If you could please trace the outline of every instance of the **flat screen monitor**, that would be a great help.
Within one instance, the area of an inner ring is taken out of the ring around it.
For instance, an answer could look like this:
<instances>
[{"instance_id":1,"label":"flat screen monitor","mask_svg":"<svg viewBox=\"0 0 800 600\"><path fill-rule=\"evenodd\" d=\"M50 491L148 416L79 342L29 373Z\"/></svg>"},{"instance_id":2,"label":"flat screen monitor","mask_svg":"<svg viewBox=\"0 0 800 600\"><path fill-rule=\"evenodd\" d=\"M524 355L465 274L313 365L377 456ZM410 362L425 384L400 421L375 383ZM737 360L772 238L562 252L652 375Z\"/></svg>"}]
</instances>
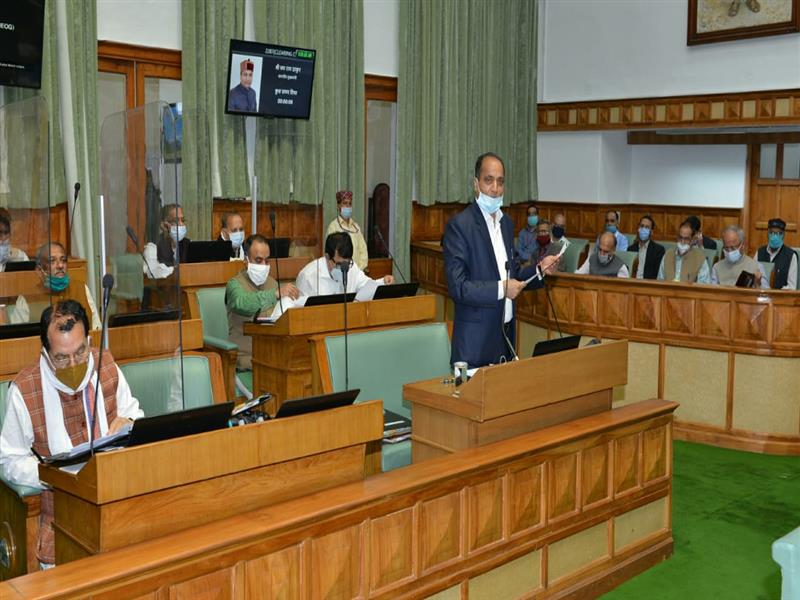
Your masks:
<instances>
[{"instance_id":1,"label":"flat screen monitor","mask_svg":"<svg viewBox=\"0 0 800 600\"><path fill-rule=\"evenodd\" d=\"M393 298L397 298L415 296L419 286L418 282L409 282L411 283L406 283L378 286L372 299L374 300Z\"/></svg>"},{"instance_id":2,"label":"flat screen monitor","mask_svg":"<svg viewBox=\"0 0 800 600\"><path fill-rule=\"evenodd\" d=\"M132 325L136 325L157 322L178 320L178 312L175 308L170 310L162 310L140 311L128 313L117 314L109 316L108 323L109 328Z\"/></svg>"},{"instance_id":3,"label":"flat screen monitor","mask_svg":"<svg viewBox=\"0 0 800 600\"><path fill-rule=\"evenodd\" d=\"M0 339L10 339L30 337L40 337L40 324L37 322L28 322L30 323L9 324L0 326Z\"/></svg>"},{"instance_id":4,"label":"flat screen monitor","mask_svg":"<svg viewBox=\"0 0 800 600\"><path fill-rule=\"evenodd\" d=\"M25 261L15 261L7 262L5 266L5 272L31 271L35 270L36 262L31 260Z\"/></svg>"},{"instance_id":5,"label":"flat screen monitor","mask_svg":"<svg viewBox=\"0 0 800 600\"><path fill-rule=\"evenodd\" d=\"M227 428L234 405L232 402L214 404L150 417L138 418L133 424L127 446L134 446Z\"/></svg>"},{"instance_id":6,"label":"flat screen monitor","mask_svg":"<svg viewBox=\"0 0 800 600\"><path fill-rule=\"evenodd\" d=\"M228 240L217 240L213 241L192 241L189 243L186 263L197 263L208 262L229 261L232 253L232 243Z\"/></svg>"},{"instance_id":7,"label":"flat screen monitor","mask_svg":"<svg viewBox=\"0 0 800 600\"><path fill-rule=\"evenodd\" d=\"M7 0L0 3L0 85L33 88L41 88L45 0Z\"/></svg>"},{"instance_id":8,"label":"flat screen monitor","mask_svg":"<svg viewBox=\"0 0 800 600\"><path fill-rule=\"evenodd\" d=\"M268 244L270 248L270 258L286 258L289 256L290 242L290 238L281 237L281 238L268 239Z\"/></svg>"},{"instance_id":9,"label":"flat screen monitor","mask_svg":"<svg viewBox=\"0 0 800 600\"><path fill-rule=\"evenodd\" d=\"M332 294L328 295L320 295L308 297L304 306L308 307L311 306L317 306L340 303L343 303L343 294ZM356 294L354 293L346 293L347 302L352 302L355 300Z\"/></svg>"},{"instance_id":10,"label":"flat screen monitor","mask_svg":"<svg viewBox=\"0 0 800 600\"><path fill-rule=\"evenodd\" d=\"M292 416L351 405L355 400L360 392L360 388L346 391L317 396L288 400L283 403L274 418Z\"/></svg>"},{"instance_id":11,"label":"flat screen monitor","mask_svg":"<svg viewBox=\"0 0 800 600\"><path fill-rule=\"evenodd\" d=\"M579 345L581 337L580 335L573 335L575 336L570 336L539 342L534 346L532 356L535 357L558 352L577 348Z\"/></svg>"},{"instance_id":12,"label":"flat screen monitor","mask_svg":"<svg viewBox=\"0 0 800 600\"><path fill-rule=\"evenodd\" d=\"M299 119L309 119L310 115L316 54L316 50L239 40L231 40L229 54L229 69L224 103L226 114Z\"/></svg>"}]
</instances>

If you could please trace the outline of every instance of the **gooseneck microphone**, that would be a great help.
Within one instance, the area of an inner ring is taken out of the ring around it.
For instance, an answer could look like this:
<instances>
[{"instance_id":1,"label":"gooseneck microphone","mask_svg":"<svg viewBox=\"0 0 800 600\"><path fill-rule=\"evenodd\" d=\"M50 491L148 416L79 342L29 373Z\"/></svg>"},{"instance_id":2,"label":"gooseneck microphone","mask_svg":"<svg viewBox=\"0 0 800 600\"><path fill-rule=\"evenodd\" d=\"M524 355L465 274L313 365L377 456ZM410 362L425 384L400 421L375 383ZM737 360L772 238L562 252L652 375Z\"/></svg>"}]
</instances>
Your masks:
<instances>
[{"instance_id":1,"label":"gooseneck microphone","mask_svg":"<svg viewBox=\"0 0 800 600\"><path fill-rule=\"evenodd\" d=\"M126 231L129 238L134 244L137 252L142 258L145 266L146 267L151 279L156 279L147 261L139 244L138 238L135 234L131 226L127 224Z\"/></svg>"},{"instance_id":2,"label":"gooseneck microphone","mask_svg":"<svg viewBox=\"0 0 800 600\"><path fill-rule=\"evenodd\" d=\"M79 193L81 186L80 182L75 182L74 187L74 191L72 212L69 220L68 241L71 245L71 233L73 228L74 220L74 216L78 201L79 197Z\"/></svg>"},{"instance_id":3,"label":"gooseneck microphone","mask_svg":"<svg viewBox=\"0 0 800 600\"><path fill-rule=\"evenodd\" d=\"M376 224L373 229L382 243L387 253L392 260L392 264L397 271L401 278L403 283L407 283L407 281L399 267L390 250L388 245L383 237L379 227Z\"/></svg>"},{"instance_id":4,"label":"gooseneck microphone","mask_svg":"<svg viewBox=\"0 0 800 600\"><path fill-rule=\"evenodd\" d=\"M278 250L276 240L276 215L275 211L270 211L269 216L272 232L272 248L275 252L275 256L276 276L278 285L277 290L278 302L281 309L281 315L283 312L282 299L280 289L281 282L279 268Z\"/></svg>"},{"instance_id":5,"label":"gooseneck microphone","mask_svg":"<svg viewBox=\"0 0 800 600\"><path fill-rule=\"evenodd\" d=\"M349 261L344 261L337 264L335 268L337 268L342 272L343 286L343 298L344 320L344 337L345 359L345 390L349 390L349 371L348 348L348 330L347 307L347 280L350 263Z\"/></svg>"},{"instance_id":6,"label":"gooseneck microphone","mask_svg":"<svg viewBox=\"0 0 800 600\"><path fill-rule=\"evenodd\" d=\"M547 281L543 279L543 285L549 304L551 308L556 325L558 333L560 338L563 338L563 335L561 331L559 322L557 316L556 310L549 291L549 287Z\"/></svg>"},{"instance_id":7,"label":"gooseneck microphone","mask_svg":"<svg viewBox=\"0 0 800 600\"><path fill-rule=\"evenodd\" d=\"M505 322L505 303L507 299L508 283L510 276L511 267L513 260L506 261L505 268L506 266L506 277L504 283L504 294L501 315L501 332L506 344L513 356L513 360L519 360L518 356L506 333ZM514 300L512 300L512 314L513 312L513 306Z\"/></svg>"},{"instance_id":8,"label":"gooseneck microphone","mask_svg":"<svg viewBox=\"0 0 800 600\"><path fill-rule=\"evenodd\" d=\"M112 274L108 273L103 276L102 283L102 293L101 316L102 322L100 342L96 370L94 390L94 395L89 435L90 454L93 456L94 452L94 433L97 416L98 395L100 391L99 384L100 375L105 345L108 315L107 314L111 293L114 283L114 278Z\"/></svg>"}]
</instances>

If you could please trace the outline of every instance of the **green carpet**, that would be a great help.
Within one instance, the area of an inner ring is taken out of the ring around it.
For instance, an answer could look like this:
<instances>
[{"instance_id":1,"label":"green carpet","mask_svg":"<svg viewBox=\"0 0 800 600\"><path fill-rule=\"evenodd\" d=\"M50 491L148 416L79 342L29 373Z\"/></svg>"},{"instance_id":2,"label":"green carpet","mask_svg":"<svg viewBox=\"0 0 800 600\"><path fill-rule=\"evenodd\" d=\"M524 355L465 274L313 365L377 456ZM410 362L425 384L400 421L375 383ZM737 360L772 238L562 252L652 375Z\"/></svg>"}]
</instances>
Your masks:
<instances>
[{"instance_id":1,"label":"green carpet","mask_svg":"<svg viewBox=\"0 0 800 600\"><path fill-rule=\"evenodd\" d=\"M768 456L676 441L674 445L673 503L674 555L602 597L606 600L648 599L707 600L776 600L780 598L781 569L771 558L771 543L800 525L800 458Z\"/></svg>"}]
</instances>

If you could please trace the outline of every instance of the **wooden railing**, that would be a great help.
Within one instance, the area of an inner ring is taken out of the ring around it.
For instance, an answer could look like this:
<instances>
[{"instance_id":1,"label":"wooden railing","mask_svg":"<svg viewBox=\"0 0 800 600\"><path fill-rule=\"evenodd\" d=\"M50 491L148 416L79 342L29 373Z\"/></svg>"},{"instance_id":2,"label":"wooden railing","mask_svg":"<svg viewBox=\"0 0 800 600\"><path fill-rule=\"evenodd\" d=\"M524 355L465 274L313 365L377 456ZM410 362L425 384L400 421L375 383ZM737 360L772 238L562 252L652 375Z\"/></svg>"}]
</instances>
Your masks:
<instances>
[{"instance_id":1,"label":"wooden railing","mask_svg":"<svg viewBox=\"0 0 800 600\"><path fill-rule=\"evenodd\" d=\"M1 598L263 598L280 597L305 598L418 598L449 589L461 598L487 598L501 586L507 596L597 595L672 554L671 516L672 464L671 421L675 403L651 400L422 463L78 561L0 584Z\"/></svg>"}]
</instances>

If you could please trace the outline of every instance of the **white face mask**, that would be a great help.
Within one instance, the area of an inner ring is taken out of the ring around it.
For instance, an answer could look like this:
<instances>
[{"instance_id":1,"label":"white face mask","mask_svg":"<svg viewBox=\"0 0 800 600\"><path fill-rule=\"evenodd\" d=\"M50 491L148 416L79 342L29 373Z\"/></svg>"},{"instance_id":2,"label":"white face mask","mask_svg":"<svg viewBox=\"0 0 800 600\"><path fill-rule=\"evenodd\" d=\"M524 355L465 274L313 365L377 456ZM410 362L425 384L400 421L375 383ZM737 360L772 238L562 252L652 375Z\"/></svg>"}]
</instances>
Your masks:
<instances>
[{"instance_id":1,"label":"white face mask","mask_svg":"<svg viewBox=\"0 0 800 600\"><path fill-rule=\"evenodd\" d=\"M233 248L238 250L241 246L244 240L244 231L238 231L236 232L230 233L229 238L232 243Z\"/></svg>"},{"instance_id":2,"label":"white face mask","mask_svg":"<svg viewBox=\"0 0 800 600\"><path fill-rule=\"evenodd\" d=\"M676 246L679 255L683 256L684 255L688 252L691 246L689 244L681 243L677 243Z\"/></svg>"},{"instance_id":3,"label":"white face mask","mask_svg":"<svg viewBox=\"0 0 800 600\"><path fill-rule=\"evenodd\" d=\"M247 270L248 276L253 283L257 286L261 285L267 280L269 273L270 265L266 264L257 264L248 262Z\"/></svg>"},{"instance_id":4,"label":"white face mask","mask_svg":"<svg viewBox=\"0 0 800 600\"><path fill-rule=\"evenodd\" d=\"M598 252L598 259L600 263L604 265L608 264L612 260L613 256L612 254L599 254Z\"/></svg>"}]
</instances>

